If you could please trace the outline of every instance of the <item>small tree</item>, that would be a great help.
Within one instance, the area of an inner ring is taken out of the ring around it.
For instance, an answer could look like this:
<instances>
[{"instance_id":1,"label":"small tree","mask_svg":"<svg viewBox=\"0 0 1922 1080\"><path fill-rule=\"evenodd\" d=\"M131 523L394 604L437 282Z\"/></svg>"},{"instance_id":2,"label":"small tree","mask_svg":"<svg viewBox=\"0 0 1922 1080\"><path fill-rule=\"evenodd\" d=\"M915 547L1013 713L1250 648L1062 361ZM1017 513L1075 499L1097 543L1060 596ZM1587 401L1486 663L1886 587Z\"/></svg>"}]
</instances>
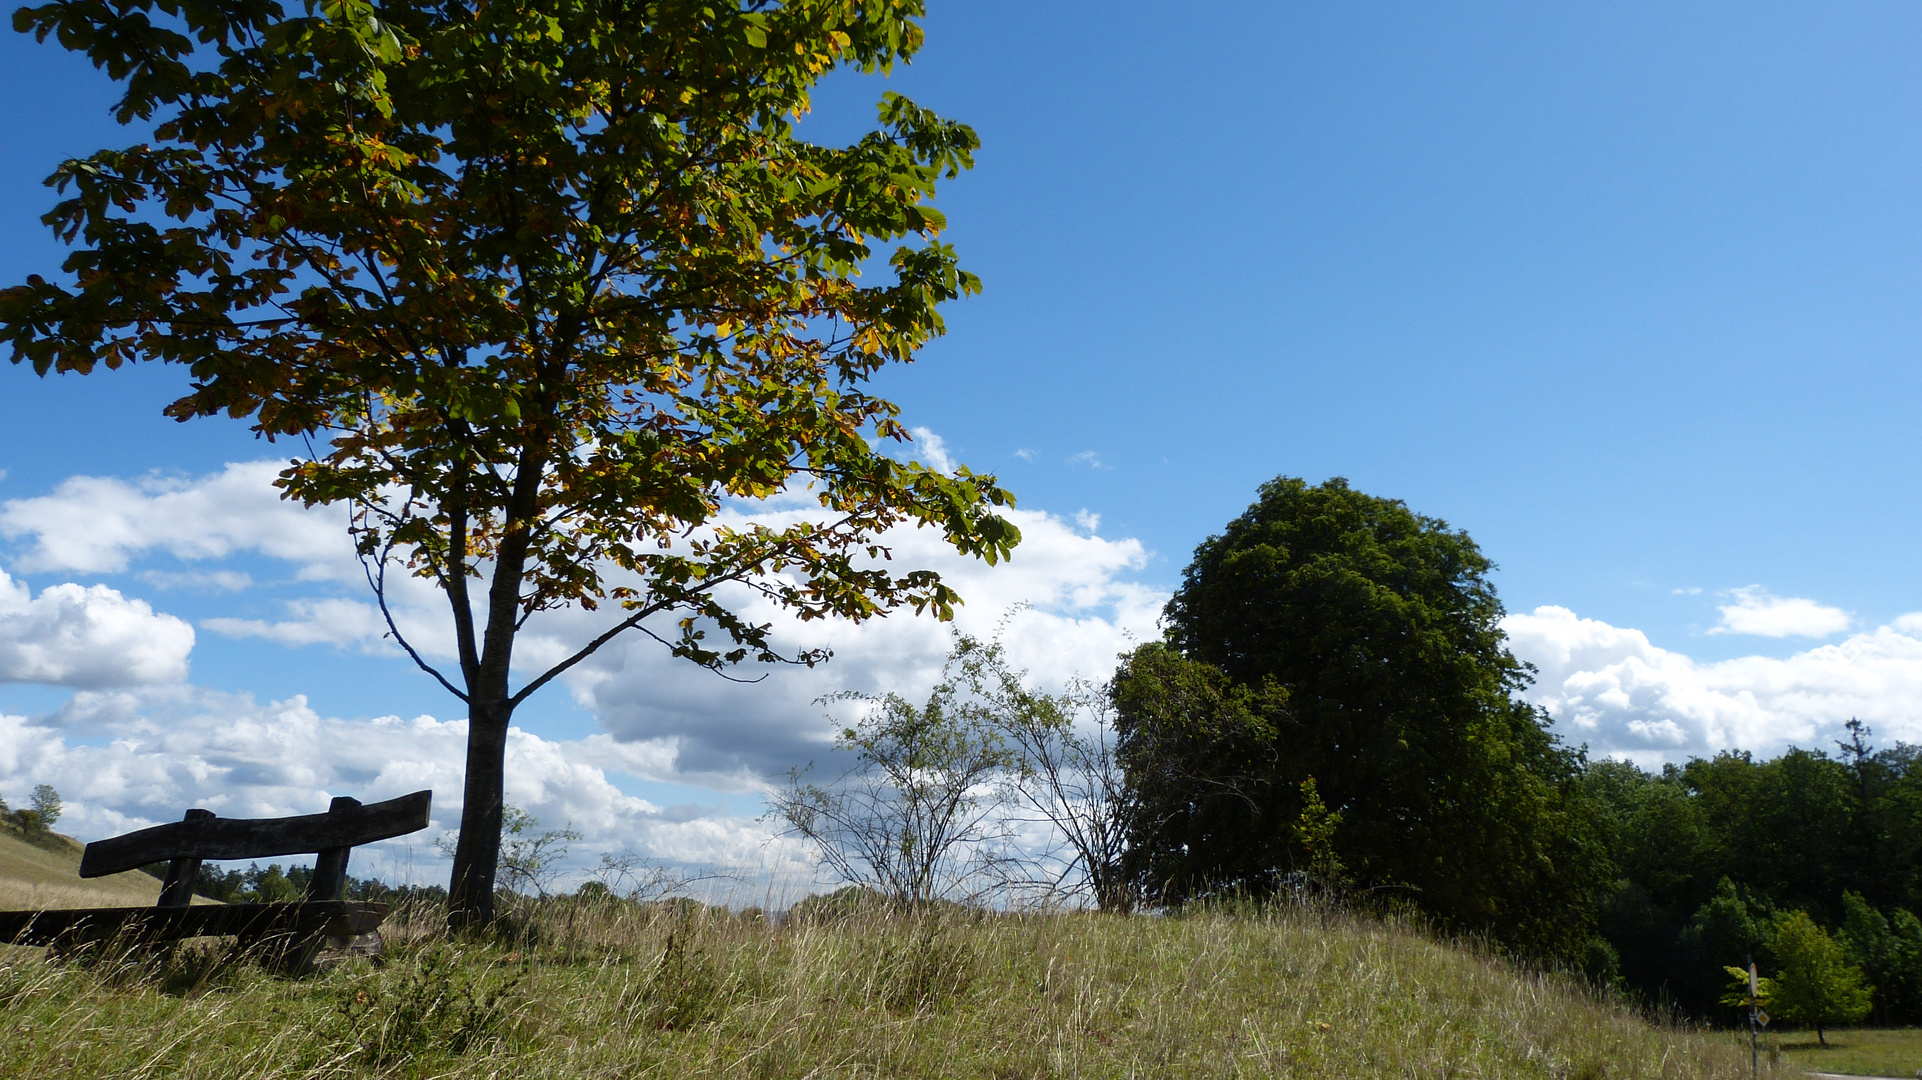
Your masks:
<instances>
[{"instance_id":1,"label":"small tree","mask_svg":"<svg viewBox=\"0 0 1922 1080\"><path fill-rule=\"evenodd\" d=\"M959 635L949 660L959 685L966 689L1011 749L1011 763L1004 794L1049 827L1052 842L1043 850L1028 852L1024 858L1038 870L1042 885L1051 895L1087 894L1102 911L1127 912L1136 906L1137 896L1123 864L1128 832L1126 779L1116 753L1112 707L1108 688L1077 679L1062 694L1049 694L1029 686L1025 672L1011 668L1000 640L985 642Z\"/></svg>"},{"instance_id":2,"label":"small tree","mask_svg":"<svg viewBox=\"0 0 1922 1080\"><path fill-rule=\"evenodd\" d=\"M793 772L790 787L774 796L769 814L815 845L826 864L848 883L874 888L903 906L924 906L939 898L978 895L985 872L1000 864L999 843L1007 839L1005 823L997 822L993 783L1014 761L985 703L970 692L968 664L971 639L963 638L944 666L943 677L921 708L895 693L878 697L849 692L824 699L857 702L865 715L837 736L834 747L855 757L853 765L826 786L803 782L807 769Z\"/></svg>"},{"instance_id":3,"label":"small tree","mask_svg":"<svg viewBox=\"0 0 1922 1080\"><path fill-rule=\"evenodd\" d=\"M63 813L63 801L54 787L48 784L38 784L33 790L30 797L30 804L33 811L38 817L39 827L44 830L51 830Z\"/></svg>"},{"instance_id":4,"label":"small tree","mask_svg":"<svg viewBox=\"0 0 1922 1080\"><path fill-rule=\"evenodd\" d=\"M1309 776L1299 786L1302 809L1293 827L1294 837L1305 853L1305 873L1314 885L1327 890L1338 890L1346 883L1346 874L1335 845L1335 838L1343 817L1340 811L1331 810L1320 796L1318 785L1314 777Z\"/></svg>"},{"instance_id":5,"label":"small tree","mask_svg":"<svg viewBox=\"0 0 1922 1080\"><path fill-rule=\"evenodd\" d=\"M1848 962L1841 946L1806 913L1798 910L1780 914L1773 920L1770 947L1779 968L1769 1002L1781 1019L1814 1027L1821 1043L1826 1046L1825 1026L1857 1023L1870 1013L1872 988L1866 985L1862 971Z\"/></svg>"}]
</instances>

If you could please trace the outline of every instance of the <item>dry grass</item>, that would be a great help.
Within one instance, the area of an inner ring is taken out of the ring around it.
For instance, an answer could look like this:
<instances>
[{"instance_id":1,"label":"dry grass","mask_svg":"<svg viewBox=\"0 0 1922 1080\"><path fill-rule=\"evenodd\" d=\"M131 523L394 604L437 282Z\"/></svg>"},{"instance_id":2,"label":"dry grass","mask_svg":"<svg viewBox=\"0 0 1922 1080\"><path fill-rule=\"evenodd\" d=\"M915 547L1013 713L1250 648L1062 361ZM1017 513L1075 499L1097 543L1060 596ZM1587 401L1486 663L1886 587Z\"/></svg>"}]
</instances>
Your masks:
<instances>
[{"instance_id":1,"label":"dry grass","mask_svg":"<svg viewBox=\"0 0 1922 1080\"><path fill-rule=\"evenodd\" d=\"M103 907L152 905L158 898L161 882L146 874L135 871L94 879L80 879L77 874L82 846L63 836L53 835L47 847L36 845L10 831L0 830L0 910L21 910L60 907Z\"/></svg>"},{"instance_id":2,"label":"dry grass","mask_svg":"<svg viewBox=\"0 0 1922 1080\"><path fill-rule=\"evenodd\" d=\"M58 964L0 957L0 1077L662 1077L1486 1077L1615 1078L1746 1077L1747 1057L1726 1042L1650 1022L1559 977L1524 973L1475 951L1448 947L1398 927L1306 910L1124 919L1085 914L912 917L785 925L686 909L560 902L517 915L511 936L486 943L444 941L426 920L394 919L386 964L355 963L306 980L278 979L214 953L185 952L165 964Z\"/></svg>"}]
</instances>

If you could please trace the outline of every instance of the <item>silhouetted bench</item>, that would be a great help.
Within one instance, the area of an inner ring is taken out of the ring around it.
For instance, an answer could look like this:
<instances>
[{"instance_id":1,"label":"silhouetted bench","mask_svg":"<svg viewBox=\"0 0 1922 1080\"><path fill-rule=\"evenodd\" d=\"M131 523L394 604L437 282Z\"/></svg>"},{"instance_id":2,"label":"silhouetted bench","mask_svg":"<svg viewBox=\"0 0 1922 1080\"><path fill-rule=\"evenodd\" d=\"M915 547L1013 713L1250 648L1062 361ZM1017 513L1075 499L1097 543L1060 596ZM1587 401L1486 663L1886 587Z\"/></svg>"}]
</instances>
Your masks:
<instances>
[{"instance_id":1,"label":"silhouetted bench","mask_svg":"<svg viewBox=\"0 0 1922 1080\"><path fill-rule=\"evenodd\" d=\"M305 961L324 939L350 940L375 931L390 910L385 904L342 901L349 855L353 847L411 833L428 826L431 791L423 791L367 806L349 797L334 798L327 813L272 819L221 819L205 809L188 809L183 820L87 844L79 870L80 878L100 877L166 861L169 865L157 905L152 907L68 909L0 913L0 942L71 950L92 943L118 940L132 944L168 943L199 936L236 936L244 946L275 942L283 959ZM256 859L297 854L317 855L315 869L301 901L190 906L198 870L204 860Z\"/></svg>"}]
</instances>

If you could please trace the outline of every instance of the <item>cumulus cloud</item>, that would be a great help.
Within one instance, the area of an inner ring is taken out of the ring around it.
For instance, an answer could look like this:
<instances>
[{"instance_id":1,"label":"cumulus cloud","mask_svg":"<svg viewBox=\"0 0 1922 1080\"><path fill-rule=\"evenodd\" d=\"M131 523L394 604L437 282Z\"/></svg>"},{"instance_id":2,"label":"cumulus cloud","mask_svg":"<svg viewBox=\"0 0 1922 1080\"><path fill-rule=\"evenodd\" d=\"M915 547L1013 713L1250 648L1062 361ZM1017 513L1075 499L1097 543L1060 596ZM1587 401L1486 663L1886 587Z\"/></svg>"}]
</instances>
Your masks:
<instances>
[{"instance_id":1,"label":"cumulus cloud","mask_svg":"<svg viewBox=\"0 0 1922 1080\"><path fill-rule=\"evenodd\" d=\"M434 792L432 824L422 833L356 850L354 872L398 880L433 880L446 872L430 841L458 824L467 723L426 717L349 720L320 716L301 697L261 705L249 697L183 686L145 691L81 693L54 715L36 720L0 714L0 794L22 799L34 783L53 783L66 801L63 829L87 840L177 819L186 807L204 807L226 817L264 817L319 812L335 794L375 801L426 788ZM532 811L546 828L570 825L584 835L575 850L577 871L602 851L629 850L660 862L686 865L746 867L791 874L808 870L799 844L776 837L764 823L713 807L696 814L627 794L607 778L605 764L637 765L651 751L599 735L582 740L553 740L515 729L507 748L508 801ZM75 732L96 737L82 743L69 736Z\"/></svg>"},{"instance_id":2,"label":"cumulus cloud","mask_svg":"<svg viewBox=\"0 0 1922 1080\"><path fill-rule=\"evenodd\" d=\"M284 463L260 461L228 464L221 472L197 479L153 475L134 482L105 477L72 477L48 495L0 502L0 537L31 537L34 543L16 562L17 569L104 573L125 572L132 558L159 550L185 560L217 559L248 550L300 565L302 577L358 580L361 575L346 534L346 511L340 507L307 508L281 499L272 482Z\"/></svg>"},{"instance_id":3,"label":"cumulus cloud","mask_svg":"<svg viewBox=\"0 0 1922 1080\"><path fill-rule=\"evenodd\" d=\"M104 586L85 587L71 583L49 586L34 597L26 585L0 570L0 683L40 683L82 688L118 687L183 681L188 675L188 658L196 639L192 627L176 617L156 612L146 603Z\"/></svg>"},{"instance_id":4,"label":"cumulus cloud","mask_svg":"<svg viewBox=\"0 0 1922 1080\"><path fill-rule=\"evenodd\" d=\"M776 667L760 682L745 686L693 668L644 637L615 642L566 677L576 700L619 740L672 740L678 779L730 789L749 787L823 754L834 727L815 700L840 689L920 695L933 685L955 629L986 638L1000 633L1012 656L1042 686L1059 687L1074 677L1105 678L1120 652L1157 633L1155 624L1168 593L1129 579L1147 560L1139 541L1082 534L1073 523L1042 512L1011 509L1007 514L1024 534L1011 559L995 567L955 554L934 531L902 526L881 537L899 565L936 569L966 599L953 628L903 611L859 625L831 620L803 622L746 592L733 597L748 618L771 625L782 650L830 648L834 658L815 669ZM601 617L570 613L535 625L526 654L535 662L553 662L589 636Z\"/></svg>"},{"instance_id":5,"label":"cumulus cloud","mask_svg":"<svg viewBox=\"0 0 1922 1080\"><path fill-rule=\"evenodd\" d=\"M1847 613L1839 609L1822 605L1810 599L1775 597L1759 586L1749 586L1727 591L1732 602L1718 606L1722 616L1721 624L1710 630L1710 634L1745 634L1778 638L1795 636L1817 638L1827 637L1848 629L1852 621Z\"/></svg>"},{"instance_id":6,"label":"cumulus cloud","mask_svg":"<svg viewBox=\"0 0 1922 1080\"><path fill-rule=\"evenodd\" d=\"M927 427L915 427L910 431L918 448L918 456L929 466L940 472L951 473L956 467L956 463L944 439Z\"/></svg>"},{"instance_id":7,"label":"cumulus cloud","mask_svg":"<svg viewBox=\"0 0 1922 1080\"><path fill-rule=\"evenodd\" d=\"M1790 745L1821 746L1853 716L1872 724L1882 741L1922 741L1922 719L1912 706L1922 693L1922 614L1907 615L1889 624L1783 658L1752 656L1706 663L1652 644L1643 632L1580 617L1564 607L1547 606L1503 620L1513 654L1537 667L1539 679L1526 696L1548 710L1569 742L1586 742L1595 753L1633 758L1646 764L1739 747L1769 754Z\"/></svg>"}]
</instances>

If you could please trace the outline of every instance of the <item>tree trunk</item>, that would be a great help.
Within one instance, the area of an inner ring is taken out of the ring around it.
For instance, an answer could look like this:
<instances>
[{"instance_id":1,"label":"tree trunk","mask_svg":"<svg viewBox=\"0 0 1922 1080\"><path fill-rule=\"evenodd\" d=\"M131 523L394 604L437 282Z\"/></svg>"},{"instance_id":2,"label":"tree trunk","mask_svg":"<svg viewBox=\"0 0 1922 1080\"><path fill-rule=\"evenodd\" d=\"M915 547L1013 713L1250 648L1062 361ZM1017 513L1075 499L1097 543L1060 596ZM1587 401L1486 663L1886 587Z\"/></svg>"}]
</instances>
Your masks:
<instances>
[{"instance_id":1,"label":"tree trunk","mask_svg":"<svg viewBox=\"0 0 1922 1080\"><path fill-rule=\"evenodd\" d=\"M456 930L484 927L493 921L495 888L504 805L504 756L511 710L500 696L484 703L477 699L470 708L463 805L448 898L448 920L450 928Z\"/></svg>"}]
</instances>

